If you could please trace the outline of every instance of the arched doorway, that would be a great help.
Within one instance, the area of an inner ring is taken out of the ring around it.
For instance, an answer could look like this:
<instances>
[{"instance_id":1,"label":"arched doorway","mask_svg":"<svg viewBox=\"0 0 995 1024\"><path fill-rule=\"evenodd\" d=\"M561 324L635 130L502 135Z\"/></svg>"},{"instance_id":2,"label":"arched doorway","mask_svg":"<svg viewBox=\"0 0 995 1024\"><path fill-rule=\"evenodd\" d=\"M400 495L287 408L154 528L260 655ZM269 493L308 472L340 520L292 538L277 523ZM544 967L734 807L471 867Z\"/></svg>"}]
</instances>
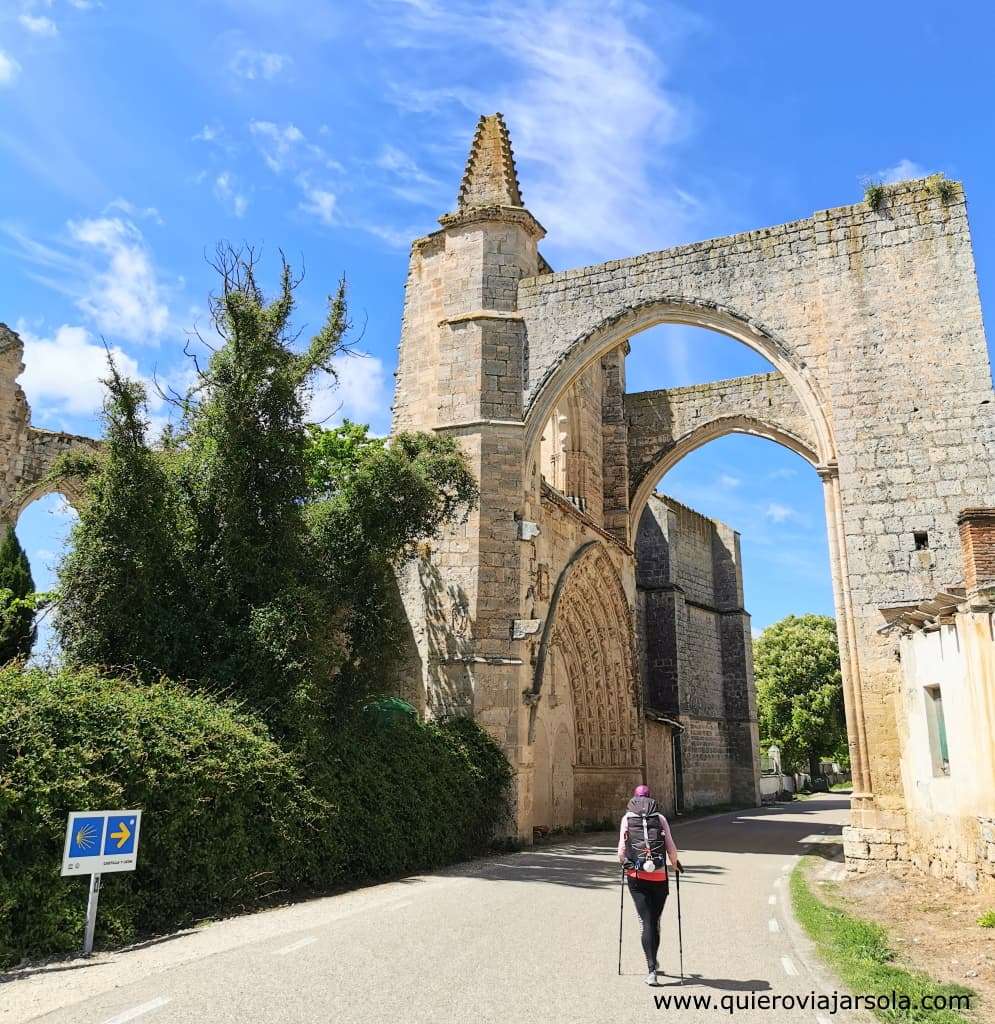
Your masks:
<instances>
[{"instance_id":1,"label":"arched doorway","mask_svg":"<svg viewBox=\"0 0 995 1024\"><path fill-rule=\"evenodd\" d=\"M634 659L632 622L629 603L616 567L603 543L591 540L576 551L556 582L537 655L531 695L532 715L530 739L534 746L534 781L533 824L548 827L564 827L570 824L603 821L623 805L632 787L642 779L643 742Z\"/></svg>"}]
</instances>

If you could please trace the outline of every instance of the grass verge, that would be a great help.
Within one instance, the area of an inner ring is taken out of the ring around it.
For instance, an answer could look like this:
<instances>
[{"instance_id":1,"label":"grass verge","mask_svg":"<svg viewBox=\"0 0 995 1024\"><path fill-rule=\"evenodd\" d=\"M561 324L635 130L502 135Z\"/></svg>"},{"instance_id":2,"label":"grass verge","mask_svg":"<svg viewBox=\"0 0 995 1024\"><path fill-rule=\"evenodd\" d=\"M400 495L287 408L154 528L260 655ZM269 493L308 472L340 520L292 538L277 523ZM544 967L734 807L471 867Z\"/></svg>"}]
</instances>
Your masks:
<instances>
[{"instance_id":1,"label":"grass verge","mask_svg":"<svg viewBox=\"0 0 995 1024\"><path fill-rule=\"evenodd\" d=\"M952 996L969 996L973 1008L977 1010L977 996L973 991L958 985L940 983L919 971L907 969L897 964L885 930L876 924L855 918L838 908L824 903L813 891L807 877L807 869L813 858L804 858L791 874L790 887L794 913L816 946L820 955L852 993L862 996L885 997L895 1004L890 1009L867 1005L879 1020L894 1024L899 1021L914 1024L970 1024L980 1018L965 1015L960 1010L928 1008L935 1005L946 1005Z\"/></svg>"}]
</instances>

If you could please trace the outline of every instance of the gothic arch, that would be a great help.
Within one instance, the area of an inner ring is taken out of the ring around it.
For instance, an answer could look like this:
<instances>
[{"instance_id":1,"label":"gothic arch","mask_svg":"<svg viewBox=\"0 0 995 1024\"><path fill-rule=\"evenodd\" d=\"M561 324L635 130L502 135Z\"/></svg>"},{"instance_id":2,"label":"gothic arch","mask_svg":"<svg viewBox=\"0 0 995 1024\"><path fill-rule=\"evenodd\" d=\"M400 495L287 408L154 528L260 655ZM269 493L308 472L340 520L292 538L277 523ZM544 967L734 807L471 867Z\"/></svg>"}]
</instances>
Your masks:
<instances>
[{"instance_id":1,"label":"gothic arch","mask_svg":"<svg viewBox=\"0 0 995 1024\"><path fill-rule=\"evenodd\" d=\"M677 296L664 296L639 303L603 320L593 328L570 342L526 395L525 442L526 466L532 458L542 430L558 401L585 368L635 335L658 325L668 323L702 327L725 335L744 344L765 358L786 378L811 421L819 463L826 464L836 461L836 449L827 405L806 365L796 357L791 346L758 320L722 304L700 299Z\"/></svg>"},{"instance_id":2,"label":"gothic arch","mask_svg":"<svg viewBox=\"0 0 995 1024\"><path fill-rule=\"evenodd\" d=\"M51 494L60 494L68 504L78 511L81 502L83 498L83 491L79 481L69 478L55 480L43 480L30 487L16 494L6 510L6 519L14 524L26 509L33 503Z\"/></svg>"},{"instance_id":3,"label":"gothic arch","mask_svg":"<svg viewBox=\"0 0 995 1024\"><path fill-rule=\"evenodd\" d=\"M733 415L714 419L684 434L661 448L654 460L637 481L633 481L634 486L630 501L630 536L635 537L641 515L649 499L662 477L681 461L684 457L713 440L734 433L762 437L779 444L798 454L815 468L819 465L818 456L806 441L794 433L783 428L748 416Z\"/></svg>"},{"instance_id":4,"label":"gothic arch","mask_svg":"<svg viewBox=\"0 0 995 1024\"><path fill-rule=\"evenodd\" d=\"M602 542L592 541L581 546L561 573L553 593L539 648L532 687L526 693L526 700L535 708L541 696L544 678L553 649L564 664L570 683L574 722L575 765L579 767L612 768L640 768L643 758L633 646L633 630L630 609L620 577Z\"/></svg>"}]
</instances>

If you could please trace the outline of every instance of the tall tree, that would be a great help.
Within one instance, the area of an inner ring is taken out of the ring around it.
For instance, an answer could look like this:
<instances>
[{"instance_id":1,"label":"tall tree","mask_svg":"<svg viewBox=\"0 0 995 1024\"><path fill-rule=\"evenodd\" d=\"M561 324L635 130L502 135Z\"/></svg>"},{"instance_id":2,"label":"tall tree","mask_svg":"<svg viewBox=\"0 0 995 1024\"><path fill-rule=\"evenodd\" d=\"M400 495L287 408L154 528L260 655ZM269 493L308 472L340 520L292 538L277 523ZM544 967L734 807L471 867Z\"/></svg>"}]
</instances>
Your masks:
<instances>
[{"instance_id":1,"label":"tall tree","mask_svg":"<svg viewBox=\"0 0 995 1024\"><path fill-rule=\"evenodd\" d=\"M351 424L330 432L305 423L311 392L319 372L332 373L347 330L344 284L330 299L327 320L309 342L300 345L292 325L296 280L284 262L278 294L267 301L257 283L253 253L225 249L216 262L223 286L212 307L220 343L205 366L197 365L195 386L180 401L182 420L157 443L149 442L143 390L110 369L104 415L108 440L102 452L55 467L82 479L86 497L60 572L61 601L57 626L68 661L130 670L145 679L166 675L249 703L282 730L310 730L338 708L388 684L383 677L394 645L388 573L405 550L475 501L476 487L454 440L430 435L401 435L389 445Z\"/></svg>"},{"instance_id":2,"label":"tall tree","mask_svg":"<svg viewBox=\"0 0 995 1024\"><path fill-rule=\"evenodd\" d=\"M17 658L26 658L30 655L36 636L35 617L36 609L32 598L35 587L27 557L20 544L13 527L9 526L0 545L0 665Z\"/></svg>"},{"instance_id":3,"label":"tall tree","mask_svg":"<svg viewBox=\"0 0 995 1024\"><path fill-rule=\"evenodd\" d=\"M838 641L835 622L831 617L808 614L800 616L790 615L765 629L753 646L760 731L764 743L775 743L781 748L783 764L792 770L807 769L814 777L818 772L820 757L837 755L847 745Z\"/></svg>"}]
</instances>

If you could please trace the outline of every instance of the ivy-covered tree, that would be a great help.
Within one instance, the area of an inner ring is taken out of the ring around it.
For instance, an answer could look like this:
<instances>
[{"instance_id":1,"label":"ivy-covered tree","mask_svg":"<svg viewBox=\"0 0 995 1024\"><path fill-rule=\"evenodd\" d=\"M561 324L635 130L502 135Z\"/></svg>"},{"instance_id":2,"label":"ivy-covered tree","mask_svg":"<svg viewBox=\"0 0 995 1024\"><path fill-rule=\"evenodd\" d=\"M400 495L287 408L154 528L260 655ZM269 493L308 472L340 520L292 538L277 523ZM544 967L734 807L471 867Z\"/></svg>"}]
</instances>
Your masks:
<instances>
[{"instance_id":1,"label":"ivy-covered tree","mask_svg":"<svg viewBox=\"0 0 995 1024\"><path fill-rule=\"evenodd\" d=\"M0 546L0 665L15 659L29 657L36 637L35 617L36 611L34 596L35 586L27 557L20 544L13 527L8 526Z\"/></svg>"},{"instance_id":2,"label":"ivy-covered tree","mask_svg":"<svg viewBox=\"0 0 995 1024\"><path fill-rule=\"evenodd\" d=\"M760 734L765 744L776 743L781 749L783 765L791 770L806 770L817 776L820 758L830 755L838 760L847 743L838 642L835 622L831 617L808 614L800 616L790 615L766 628L753 646Z\"/></svg>"},{"instance_id":3,"label":"ivy-covered tree","mask_svg":"<svg viewBox=\"0 0 995 1024\"><path fill-rule=\"evenodd\" d=\"M453 438L428 433L400 433L387 444L385 439L370 436L367 427L348 422L332 430L310 425L309 476L315 500L306 510L316 563L330 567L332 587L349 613L346 628L350 648L343 670L351 694L388 681L400 649L403 625L399 617L394 570L418 542L437 536L442 527L463 517L478 499L477 484Z\"/></svg>"},{"instance_id":4,"label":"ivy-covered tree","mask_svg":"<svg viewBox=\"0 0 995 1024\"><path fill-rule=\"evenodd\" d=\"M150 443L142 388L110 370L104 413L107 441L102 453L55 467L83 479L86 497L60 572L61 603L57 626L68 661L129 670L144 679L165 675L248 702L283 730L303 730L368 693L388 688L384 677L393 651L388 572L415 540L429 536L475 501L476 486L454 441L432 435L401 435L389 445L351 423L331 432L305 423L311 392L321 371L335 376L333 358L342 351L348 327L344 283L330 299L327 319L308 343L299 346L292 324L296 281L285 261L276 298L267 301L257 283L254 254L226 249L219 253L220 294L212 301L213 322L221 341L180 403L181 421L157 443Z\"/></svg>"}]
</instances>

